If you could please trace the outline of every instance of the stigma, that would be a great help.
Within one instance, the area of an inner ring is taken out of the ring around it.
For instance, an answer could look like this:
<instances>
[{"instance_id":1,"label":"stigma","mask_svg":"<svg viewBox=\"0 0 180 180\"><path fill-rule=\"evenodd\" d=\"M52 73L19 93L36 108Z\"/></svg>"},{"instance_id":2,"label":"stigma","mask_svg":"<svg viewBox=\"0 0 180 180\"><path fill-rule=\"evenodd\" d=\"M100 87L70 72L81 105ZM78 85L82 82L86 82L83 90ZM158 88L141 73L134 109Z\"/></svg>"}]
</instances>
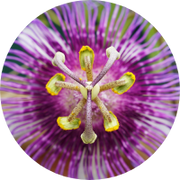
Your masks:
<instances>
[{"instance_id":1,"label":"stigma","mask_svg":"<svg viewBox=\"0 0 180 180\"><path fill-rule=\"evenodd\" d=\"M93 88L91 84L93 82L86 82L87 86L85 87L84 88L81 84L80 87L80 91L82 95L86 100L87 98L87 92L89 91L93 92L91 94L91 100L94 100L96 98L100 91L100 87L97 83Z\"/></svg>"},{"instance_id":2,"label":"stigma","mask_svg":"<svg viewBox=\"0 0 180 180\"><path fill-rule=\"evenodd\" d=\"M114 113L108 109L100 98L99 94L110 89L111 89L113 93L120 95L124 93L130 89L133 85L135 81L135 75L131 72L127 72L116 80L100 86L99 83L109 70L112 66L115 61L119 59L119 54L115 48L111 46L111 47L107 48L106 53L108 60L106 64L100 73L99 73L94 80L93 73L93 66L95 55L94 51L88 46L83 46L79 52L79 60L81 69L86 72L86 81L84 81L80 78L75 75L65 64L65 55L61 52L57 52L52 60L52 64L59 67L61 71L62 71L76 82L76 84L69 82L65 82L65 75L61 73L56 74L47 82L46 87L47 91L50 95L57 96L62 89L68 89L72 91L76 91L82 95L81 99L76 105L72 111L69 116L57 117L57 124L61 129L65 131L70 130L75 130L80 128L81 122L85 122L85 128L83 132L80 137L85 144L91 144L95 142L98 137L93 129L93 124L94 120L92 114L92 101L93 101L102 114L102 118L104 122L104 131L110 132L118 130L120 126L118 119ZM79 119L79 113L83 110L84 106L86 110L86 115L85 119ZM111 101L111 99L108 100Z\"/></svg>"}]
</instances>

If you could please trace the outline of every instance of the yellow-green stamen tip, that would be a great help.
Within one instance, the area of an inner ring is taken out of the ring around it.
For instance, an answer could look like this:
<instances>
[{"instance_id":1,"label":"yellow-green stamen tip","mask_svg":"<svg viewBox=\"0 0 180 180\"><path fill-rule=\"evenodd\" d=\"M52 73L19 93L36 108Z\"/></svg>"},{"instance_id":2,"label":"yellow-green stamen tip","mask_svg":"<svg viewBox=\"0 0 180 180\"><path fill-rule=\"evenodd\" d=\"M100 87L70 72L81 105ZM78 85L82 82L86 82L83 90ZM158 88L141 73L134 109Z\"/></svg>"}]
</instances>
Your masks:
<instances>
[{"instance_id":1,"label":"yellow-green stamen tip","mask_svg":"<svg viewBox=\"0 0 180 180\"><path fill-rule=\"evenodd\" d=\"M132 72L129 72L125 73L126 75L131 76L131 77L135 82L135 76Z\"/></svg>"},{"instance_id":2,"label":"yellow-green stamen tip","mask_svg":"<svg viewBox=\"0 0 180 180\"><path fill-rule=\"evenodd\" d=\"M105 131L110 132L114 131L119 129L119 123L117 118L110 110L109 112L111 117L111 122L109 122L108 119L107 121L105 117L104 119L104 125Z\"/></svg>"},{"instance_id":3,"label":"yellow-green stamen tip","mask_svg":"<svg viewBox=\"0 0 180 180\"><path fill-rule=\"evenodd\" d=\"M80 124L81 124L81 120L78 118L76 118L70 121L68 121L68 117L58 117L57 122L58 125L61 129L66 130L70 130L79 128Z\"/></svg>"},{"instance_id":4,"label":"yellow-green stamen tip","mask_svg":"<svg viewBox=\"0 0 180 180\"><path fill-rule=\"evenodd\" d=\"M79 58L81 69L85 71L86 67L85 69L85 65L84 58L87 56L91 57L90 58L91 64L93 68L94 59L94 55L95 57L94 52L89 46L82 46L82 47L79 52Z\"/></svg>"},{"instance_id":5,"label":"yellow-green stamen tip","mask_svg":"<svg viewBox=\"0 0 180 180\"><path fill-rule=\"evenodd\" d=\"M59 73L56 74L52 77L50 79L46 85L47 92L52 95L58 95L58 94L62 88L61 87L57 87L55 84L55 82L60 81L65 81L65 76L63 74Z\"/></svg>"},{"instance_id":6,"label":"yellow-green stamen tip","mask_svg":"<svg viewBox=\"0 0 180 180\"><path fill-rule=\"evenodd\" d=\"M120 79L125 80L125 84L124 85L113 88L112 89L113 92L120 95L129 90L133 85L136 79L134 74L132 72L128 72L124 74Z\"/></svg>"}]
</instances>

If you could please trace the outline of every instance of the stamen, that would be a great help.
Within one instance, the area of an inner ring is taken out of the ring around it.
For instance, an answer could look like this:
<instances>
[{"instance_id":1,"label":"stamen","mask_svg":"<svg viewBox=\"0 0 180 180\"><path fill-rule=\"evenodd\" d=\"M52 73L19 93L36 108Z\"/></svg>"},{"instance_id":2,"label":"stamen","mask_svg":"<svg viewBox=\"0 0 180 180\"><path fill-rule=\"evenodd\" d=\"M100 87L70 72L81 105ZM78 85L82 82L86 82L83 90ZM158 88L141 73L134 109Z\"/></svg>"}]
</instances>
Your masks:
<instances>
[{"instance_id":1,"label":"stamen","mask_svg":"<svg viewBox=\"0 0 180 180\"><path fill-rule=\"evenodd\" d=\"M81 91L80 90L79 86L76 85L68 82L56 81L55 84L56 87L59 87L68 89L77 91Z\"/></svg>"},{"instance_id":2,"label":"stamen","mask_svg":"<svg viewBox=\"0 0 180 180\"><path fill-rule=\"evenodd\" d=\"M114 131L118 129L119 129L119 123L116 117L112 112L107 110L107 109L103 103L100 99L99 97L96 97L94 101L97 105L102 113L104 117L104 125L105 131L109 132Z\"/></svg>"},{"instance_id":3,"label":"stamen","mask_svg":"<svg viewBox=\"0 0 180 180\"><path fill-rule=\"evenodd\" d=\"M64 130L70 130L79 128L79 127L81 123L81 121L78 117L77 119L76 117L82 109L86 103L86 99L82 98L84 99L81 99L77 105L73 110L69 116L67 117L59 117L57 120L57 122L60 128Z\"/></svg>"},{"instance_id":4,"label":"stamen","mask_svg":"<svg viewBox=\"0 0 180 180\"><path fill-rule=\"evenodd\" d=\"M100 92L111 89L116 87L125 85L125 80L124 79L120 79L115 81L102 85L101 87L100 85Z\"/></svg>"},{"instance_id":5,"label":"stamen","mask_svg":"<svg viewBox=\"0 0 180 180\"><path fill-rule=\"evenodd\" d=\"M85 130L84 131L81 135L81 137L82 141L86 144L90 144L94 143L95 139L96 141L97 136L94 132L93 130L92 123L92 113L91 98L91 91L88 91L87 100L86 118Z\"/></svg>"},{"instance_id":6,"label":"stamen","mask_svg":"<svg viewBox=\"0 0 180 180\"><path fill-rule=\"evenodd\" d=\"M86 73L87 79L87 81L93 81L93 78L92 67L91 63L90 58L89 56L85 56L84 59Z\"/></svg>"},{"instance_id":7,"label":"stamen","mask_svg":"<svg viewBox=\"0 0 180 180\"><path fill-rule=\"evenodd\" d=\"M63 53L59 52L58 51L55 55L55 56L52 61L52 64L59 67L59 68L73 79L83 86L85 86L85 83L82 81L77 77L75 75L71 70L66 67L66 65L64 65L65 59L65 57Z\"/></svg>"},{"instance_id":8,"label":"stamen","mask_svg":"<svg viewBox=\"0 0 180 180\"><path fill-rule=\"evenodd\" d=\"M46 85L47 91L52 95L57 95L62 88L70 89L71 90L80 91L84 98L82 98L74 109L68 117L58 117L57 122L60 127L64 130L70 130L79 128L81 121L77 116L87 102L86 109L86 116L85 129L81 136L82 141L86 144L91 144L95 142L97 136L93 130L92 119L92 99L96 103L103 115L104 121L104 125L105 131L109 132L117 130L119 127L119 122L115 115L110 111L108 111L106 107L97 95L100 92L110 89L114 92L118 94L122 94L132 87L135 81L135 75L130 72L125 73L120 79L103 85L99 87L98 83L108 71L116 60L120 58L120 54L116 50L114 47L109 47L106 51L107 57L109 58L105 66L98 76L97 76L93 82L93 77L92 68L94 60L94 53L92 49L87 46L83 46L79 53L79 57L81 69L86 71L87 82L83 82L81 78L76 77L73 72L67 68L64 64L65 60L65 56L63 53L59 52L56 53L54 59L52 60L52 64L59 67L60 69L81 85L79 86L71 83L65 82L65 77L63 74L59 73L52 77Z\"/></svg>"},{"instance_id":9,"label":"stamen","mask_svg":"<svg viewBox=\"0 0 180 180\"><path fill-rule=\"evenodd\" d=\"M100 73L95 79L92 83L93 88L103 77L108 71L111 67L115 61L116 59L117 61L120 57L120 54L117 52L115 48L111 46L112 47L107 48L106 51L107 57L109 58L106 64L103 69Z\"/></svg>"},{"instance_id":10,"label":"stamen","mask_svg":"<svg viewBox=\"0 0 180 180\"><path fill-rule=\"evenodd\" d=\"M111 122L109 122L105 119L107 118L104 118L104 125L105 131L110 132L114 131L119 129L119 123L117 117L110 111L109 111L111 118Z\"/></svg>"},{"instance_id":11,"label":"stamen","mask_svg":"<svg viewBox=\"0 0 180 180\"><path fill-rule=\"evenodd\" d=\"M123 85L112 88L112 90L113 92L118 94L120 95L127 91L131 88L134 83L136 78L135 77L135 76L132 72L128 72L124 74L119 80L125 80L125 84Z\"/></svg>"},{"instance_id":12,"label":"stamen","mask_svg":"<svg viewBox=\"0 0 180 180\"><path fill-rule=\"evenodd\" d=\"M70 130L79 128L80 124L81 124L81 120L78 118L73 119L72 121L68 121L68 117L58 117L57 122L58 125L61 129L66 130Z\"/></svg>"},{"instance_id":13,"label":"stamen","mask_svg":"<svg viewBox=\"0 0 180 180\"><path fill-rule=\"evenodd\" d=\"M69 122L73 120L79 113L82 109L86 103L88 101L86 99L82 98L77 105L73 110L69 116L68 115L68 120Z\"/></svg>"},{"instance_id":14,"label":"stamen","mask_svg":"<svg viewBox=\"0 0 180 180\"><path fill-rule=\"evenodd\" d=\"M82 46L82 47L79 52L79 58L81 69L85 71L86 69L84 59L85 61L85 57L89 57L90 58L91 68L92 69L94 61L94 51L88 46Z\"/></svg>"},{"instance_id":15,"label":"stamen","mask_svg":"<svg viewBox=\"0 0 180 180\"><path fill-rule=\"evenodd\" d=\"M108 122L111 122L111 120L112 122L111 117L109 112L103 103L98 96L94 99L94 101L99 108L101 112Z\"/></svg>"}]
</instances>

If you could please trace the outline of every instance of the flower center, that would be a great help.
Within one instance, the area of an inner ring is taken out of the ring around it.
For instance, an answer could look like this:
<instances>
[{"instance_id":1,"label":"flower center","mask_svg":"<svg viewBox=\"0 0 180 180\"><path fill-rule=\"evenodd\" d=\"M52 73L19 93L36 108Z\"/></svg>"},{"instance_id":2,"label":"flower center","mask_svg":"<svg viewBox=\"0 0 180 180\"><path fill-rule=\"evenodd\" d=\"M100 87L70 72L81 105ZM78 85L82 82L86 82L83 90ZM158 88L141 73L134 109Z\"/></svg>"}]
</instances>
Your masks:
<instances>
[{"instance_id":1,"label":"flower center","mask_svg":"<svg viewBox=\"0 0 180 180\"><path fill-rule=\"evenodd\" d=\"M75 75L71 70L66 67L65 62L65 57L63 53L59 52L56 53L54 59L52 60L52 64L59 67L63 72L67 74L70 78L68 78L68 82L64 82L66 77L63 74L59 73L52 77L49 81L46 86L47 91L52 95L57 95L61 91L59 98L60 103L63 103L66 113L70 116L58 117L57 124L64 130L70 130L79 128L81 123L81 119L85 122L85 127L84 131L81 135L82 141L86 144L91 144L96 140L97 136L93 130L93 124L98 123L104 120L104 125L105 131L111 132L117 130L119 127L119 122L115 115L112 113L113 109L111 108L115 107L115 98L113 98L113 93L122 94L128 90L135 82L135 77L133 73L129 72L125 73L120 79L113 81L113 76L105 76L108 71L111 67L115 61L119 59L119 54L114 47L110 47L105 51L109 59L104 67L99 73L96 68L95 74L93 71L94 53L92 49L87 46L83 46L80 51L79 55L80 64L81 68L85 73L81 73L78 70L78 76ZM110 92L106 90L112 89L113 90ZM64 87L63 91L60 90ZM85 79L85 74L86 73L86 80ZM95 75L95 79L92 77Z\"/></svg>"}]
</instances>

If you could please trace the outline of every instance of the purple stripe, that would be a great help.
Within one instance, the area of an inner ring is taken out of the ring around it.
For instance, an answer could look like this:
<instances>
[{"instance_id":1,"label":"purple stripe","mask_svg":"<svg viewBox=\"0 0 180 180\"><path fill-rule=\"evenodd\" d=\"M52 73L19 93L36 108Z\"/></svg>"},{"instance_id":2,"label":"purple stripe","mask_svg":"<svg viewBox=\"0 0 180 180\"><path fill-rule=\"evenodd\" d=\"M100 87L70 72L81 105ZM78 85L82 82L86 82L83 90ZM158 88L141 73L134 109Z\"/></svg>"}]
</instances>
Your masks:
<instances>
[{"instance_id":1,"label":"purple stripe","mask_svg":"<svg viewBox=\"0 0 180 180\"><path fill-rule=\"evenodd\" d=\"M114 43L114 44L118 43L122 32L124 26L128 17L129 13L129 9L126 9L124 17L122 20L120 27L117 34L116 39ZM120 44L117 48L117 51L119 51L121 47L120 48Z\"/></svg>"},{"instance_id":2,"label":"purple stripe","mask_svg":"<svg viewBox=\"0 0 180 180\"><path fill-rule=\"evenodd\" d=\"M53 149L47 154L46 155L41 164L45 167L49 169L51 169L51 165L52 166L54 161L58 159L57 158L60 154L61 150L62 152L63 147L58 144L57 142L61 142L61 143L65 145L65 140L64 138L68 137L69 133L63 132L65 131L60 130L60 127L57 133L58 134L60 139L58 140L60 141L56 140L54 143L55 145Z\"/></svg>"},{"instance_id":3,"label":"purple stripe","mask_svg":"<svg viewBox=\"0 0 180 180\"><path fill-rule=\"evenodd\" d=\"M28 59L28 63L36 66L40 66L42 64L35 59L35 58L30 56L26 53L22 51L14 49L10 49L9 53L11 53L15 55L20 57L23 61L27 61ZM45 63L50 61L44 60L43 62Z\"/></svg>"},{"instance_id":4,"label":"purple stripe","mask_svg":"<svg viewBox=\"0 0 180 180\"><path fill-rule=\"evenodd\" d=\"M135 123L135 125L133 125L136 129L133 134L138 137L138 134L140 134L144 137L147 134L152 132L150 128L152 128L155 133L161 133L162 136L166 136L167 138L167 134L159 127L155 127L155 126L150 124L149 121L153 122L152 121L152 119L142 115L138 115L140 116L137 119L138 121L142 123L142 125L140 125L140 126ZM159 137L159 139L158 137L158 142L162 144L163 143L163 139ZM156 142L154 141L157 141L157 139L156 139L155 138L150 141L154 143ZM168 127L171 129L174 127L170 126ZM164 122L164 125L162 122L162 125L166 126ZM148 130L146 127L146 126L149 128ZM157 122L156 120L155 123ZM158 144L157 145L158 147Z\"/></svg>"},{"instance_id":5,"label":"purple stripe","mask_svg":"<svg viewBox=\"0 0 180 180\"><path fill-rule=\"evenodd\" d=\"M10 89L1 87L1 91L10 92L17 94L30 95L39 95L40 93L38 92L32 92L22 91ZM45 96L45 93L41 93L41 94L42 96L44 94Z\"/></svg>"},{"instance_id":6,"label":"purple stripe","mask_svg":"<svg viewBox=\"0 0 180 180\"><path fill-rule=\"evenodd\" d=\"M165 68L172 64L174 62L174 58L172 57L170 57L165 60L161 62L160 63L145 67L141 68L141 72L143 73L147 72L146 73L150 71L153 71ZM135 70L136 72L140 70Z\"/></svg>"},{"instance_id":7,"label":"purple stripe","mask_svg":"<svg viewBox=\"0 0 180 180\"><path fill-rule=\"evenodd\" d=\"M67 155L69 158L70 152L68 149L73 146L71 145L74 143L74 139L75 138L70 137L70 134L67 138L67 141L64 145L64 147L63 152L64 152L60 158L56 167L56 168L55 172L58 173L61 168L61 166L64 164L62 163L67 161L64 160ZM68 143L67 143L69 139L70 141L70 138L73 138L71 140L72 144Z\"/></svg>"},{"instance_id":8,"label":"purple stripe","mask_svg":"<svg viewBox=\"0 0 180 180\"><path fill-rule=\"evenodd\" d=\"M18 105L20 104L25 105L29 105L27 104L32 105L34 105L40 103L38 102L43 103L42 101L44 101L44 97L40 96L39 97L35 97L31 96L33 97L12 97L10 102L9 99L10 98L6 98L2 99L2 103L5 104L18 104ZM53 99L52 99L48 102L53 102Z\"/></svg>"},{"instance_id":9,"label":"purple stripe","mask_svg":"<svg viewBox=\"0 0 180 180\"><path fill-rule=\"evenodd\" d=\"M102 34L104 33L103 30L102 24L101 26L102 23L100 21L101 24L99 24L99 27L97 31L97 47L99 50L102 46L103 48L103 42L104 40ZM104 19L105 15L105 11L103 10L101 14L101 19Z\"/></svg>"},{"instance_id":10,"label":"purple stripe","mask_svg":"<svg viewBox=\"0 0 180 180\"><path fill-rule=\"evenodd\" d=\"M120 155L118 146L116 145L118 144L115 144L113 139L109 139L111 140L108 142L112 142L114 147L113 150L116 157L114 159L117 166L121 172L121 173L125 173L126 170L127 171L131 170L130 169L126 163L125 163L123 159ZM115 133L113 132L112 134L114 139L116 139ZM108 146L107 148L109 148ZM125 171L123 170L125 169ZM124 166L124 169L123 168Z\"/></svg>"},{"instance_id":11,"label":"purple stripe","mask_svg":"<svg viewBox=\"0 0 180 180\"><path fill-rule=\"evenodd\" d=\"M114 139L111 137L114 135L110 134L109 139L106 138L106 143L107 145L110 141L112 143L112 147L110 149L110 154L109 159L110 157L109 161L113 161L114 167L115 170L117 175L120 174L125 173L125 172L121 164L120 163L119 159L121 159L121 157L119 155L118 148L116 144L115 143ZM109 148L108 146L107 149ZM117 155L118 153L118 157Z\"/></svg>"},{"instance_id":12,"label":"purple stripe","mask_svg":"<svg viewBox=\"0 0 180 180\"><path fill-rule=\"evenodd\" d=\"M47 18L48 21L52 28L56 33L58 36L62 38L62 37L59 32L54 25L48 13L46 12L44 13Z\"/></svg>"},{"instance_id":13,"label":"purple stripe","mask_svg":"<svg viewBox=\"0 0 180 180\"><path fill-rule=\"evenodd\" d=\"M81 8L85 8L84 7L81 3L83 2L72 2L72 13L70 13L74 24L73 28L75 28L76 33L75 35L77 36L79 43L79 47L80 49L80 44L81 44L85 43L83 41L83 31L82 27L85 27L84 17L81 17L81 13L83 14L82 10L83 11L85 10L81 9ZM71 11L70 9L69 12ZM80 8L81 10L80 12ZM77 26L76 24L77 22ZM78 50L79 52L79 49Z\"/></svg>"},{"instance_id":14,"label":"purple stripe","mask_svg":"<svg viewBox=\"0 0 180 180\"><path fill-rule=\"evenodd\" d=\"M131 38L131 40L132 40L136 41L140 34L141 32L142 34L142 31L144 28L148 23L149 22L145 20L138 29L135 33ZM152 27L151 25L150 27Z\"/></svg>"},{"instance_id":15,"label":"purple stripe","mask_svg":"<svg viewBox=\"0 0 180 180\"><path fill-rule=\"evenodd\" d=\"M155 76L155 74L149 74L143 75L139 77L138 78L138 83L145 80L153 80L165 78L166 79L173 78L171 79L170 80L170 81L174 79L177 79L178 78L178 74L174 73L170 73L162 75L163 74L158 74L158 72Z\"/></svg>"},{"instance_id":16,"label":"purple stripe","mask_svg":"<svg viewBox=\"0 0 180 180\"><path fill-rule=\"evenodd\" d=\"M98 14L98 8L96 5L94 8L94 13L92 19L91 28L92 26L92 33L93 31L92 36L92 45L94 48L95 44L95 25Z\"/></svg>"},{"instance_id":17,"label":"purple stripe","mask_svg":"<svg viewBox=\"0 0 180 180\"><path fill-rule=\"evenodd\" d=\"M46 140L53 134L52 130L54 129L53 126L53 125L48 127L52 128L48 133L48 135L46 131L43 135L44 136L41 136L27 147L25 151L25 152L30 156L37 150L46 142L44 141L48 141Z\"/></svg>"},{"instance_id":18,"label":"purple stripe","mask_svg":"<svg viewBox=\"0 0 180 180\"><path fill-rule=\"evenodd\" d=\"M114 175L114 173L111 168L106 156L107 154L107 153L104 147L105 147L105 144L103 140L102 139L99 141L103 143L100 145L102 148L102 154L104 161L106 167L108 172L112 178ZM103 137L103 139L104 139L104 138Z\"/></svg>"},{"instance_id":19,"label":"purple stripe","mask_svg":"<svg viewBox=\"0 0 180 180\"><path fill-rule=\"evenodd\" d=\"M43 74L41 73L36 72L26 69L21 66L20 66L17 64L12 62L6 61L5 61L4 65L10 68L16 72L17 72L21 74L23 74L30 77L34 78L38 78L46 82L48 81L51 76L47 76L46 78L46 74L48 75L49 73L48 72L46 73L43 71L42 70Z\"/></svg>"},{"instance_id":20,"label":"purple stripe","mask_svg":"<svg viewBox=\"0 0 180 180\"><path fill-rule=\"evenodd\" d=\"M123 15L125 12L126 8L122 7L122 8L119 18L118 18L115 26L114 29L112 36L113 38L114 36L114 41L116 37L115 36L119 26L120 26L120 23L122 19Z\"/></svg>"},{"instance_id":21,"label":"purple stripe","mask_svg":"<svg viewBox=\"0 0 180 180\"><path fill-rule=\"evenodd\" d=\"M103 168L103 164L102 164L104 159L103 154L103 148L102 150L103 146L103 140L104 140L100 135L99 140L99 145L100 159L100 168L102 173L104 177L107 177L107 171L106 174Z\"/></svg>"},{"instance_id":22,"label":"purple stripe","mask_svg":"<svg viewBox=\"0 0 180 180\"><path fill-rule=\"evenodd\" d=\"M32 79L24 77L18 76L19 75L10 74L2 73L2 79L5 78L7 78L15 80L22 81L35 84L39 84L41 83L36 80L38 79Z\"/></svg>"},{"instance_id":23,"label":"purple stripe","mask_svg":"<svg viewBox=\"0 0 180 180\"><path fill-rule=\"evenodd\" d=\"M131 102L132 104L132 105L137 106L144 106L146 108L152 109L156 109L165 110L165 112L168 108L168 111L177 111L177 107L172 108L168 107L169 108L165 107L160 107L155 105L157 104L153 104L153 106L151 103L151 105L143 103L144 102L138 102L140 103L134 102L132 103L131 101L126 101L127 104L128 102L131 107Z\"/></svg>"},{"instance_id":24,"label":"purple stripe","mask_svg":"<svg viewBox=\"0 0 180 180\"><path fill-rule=\"evenodd\" d=\"M66 39L69 45L70 43L71 45L71 42L67 33L66 30L64 23L60 14L57 8L53 8L52 10L54 11L59 21L61 27L63 31L63 35L64 34Z\"/></svg>"},{"instance_id":25,"label":"purple stripe","mask_svg":"<svg viewBox=\"0 0 180 180\"><path fill-rule=\"evenodd\" d=\"M20 46L30 54L36 58L36 59L40 59L38 58L42 59L46 59L46 58L50 60L52 59L46 54L45 58L37 49L34 49L34 46L33 46L28 43L24 41L26 40L22 40L22 42L20 42L16 40L14 43ZM23 42L27 45L23 45L22 43ZM30 47L31 50L29 50Z\"/></svg>"},{"instance_id":26,"label":"purple stripe","mask_svg":"<svg viewBox=\"0 0 180 180\"><path fill-rule=\"evenodd\" d=\"M52 30L47 28L40 20L36 20L34 23L36 24L36 28L37 28L39 32L40 32L44 31L43 32L44 37L55 51L55 52L60 51L66 54L68 53L69 49L69 48L66 43L64 39L59 38L57 34L52 31ZM49 53L50 52L48 48L45 48L45 52ZM43 57L39 57L38 59L43 59L41 58L45 59ZM55 57L53 56L55 55L51 53L52 57L51 58ZM53 59L49 59L50 61ZM65 50L64 48L65 45Z\"/></svg>"},{"instance_id":27,"label":"purple stripe","mask_svg":"<svg viewBox=\"0 0 180 180\"><path fill-rule=\"evenodd\" d=\"M146 38L150 31L150 30L154 27L150 24L146 31L145 31L143 35L140 39L136 41L136 44L139 44L143 42Z\"/></svg>"},{"instance_id":28,"label":"purple stripe","mask_svg":"<svg viewBox=\"0 0 180 180\"><path fill-rule=\"evenodd\" d=\"M50 46L49 39L51 37L47 37L50 35L45 36L42 36L42 34L40 30L36 26L32 28L33 27L29 27L29 29L33 32L35 36L34 38L30 35L28 35L28 34L24 32L25 33L21 33L23 34L30 38L34 43L32 44L37 45L39 46L37 47L39 47L43 50L45 51L43 52L48 52L46 53L52 57L54 56L55 52L55 51L51 45ZM50 32L48 33L50 34Z\"/></svg>"},{"instance_id":29,"label":"purple stripe","mask_svg":"<svg viewBox=\"0 0 180 180\"><path fill-rule=\"evenodd\" d=\"M21 146L25 143L33 139L41 134L46 128L46 123L44 122L42 122L40 126L39 126L35 129L29 132L28 132L22 136L17 140L18 144ZM42 131L39 131L40 130Z\"/></svg>"},{"instance_id":30,"label":"purple stripe","mask_svg":"<svg viewBox=\"0 0 180 180\"><path fill-rule=\"evenodd\" d=\"M35 160L39 160L38 159L41 155L45 153L49 154L51 150L52 146L52 142L56 141L57 137L52 134L50 135L49 133L48 136L42 138L45 138L43 139L42 140L42 145L40 149L34 154L32 158ZM56 130L55 127L54 130Z\"/></svg>"},{"instance_id":31,"label":"purple stripe","mask_svg":"<svg viewBox=\"0 0 180 180\"><path fill-rule=\"evenodd\" d=\"M109 26L109 29L108 34L106 40L105 48L109 47L108 46L108 44L111 44L114 38L114 36L111 36L113 32L113 29L115 25L115 21L117 17L117 13L118 13L120 7L117 5L116 6L113 13L112 17L110 21L111 22Z\"/></svg>"},{"instance_id":32,"label":"purple stripe","mask_svg":"<svg viewBox=\"0 0 180 180\"><path fill-rule=\"evenodd\" d=\"M77 46L78 42L76 36L77 32L76 29L73 29L73 25L74 23L72 19L71 12L71 11L67 5L66 3L62 3L62 7L63 15L65 19L65 20L67 23L66 22L67 30L69 31L68 33L70 37L71 41L71 43L75 46L71 46L72 50L76 50L75 51L78 49ZM65 11L66 9L66 13Z\"/></svg>"},{"instance_id":33,"label":"purple stripe","mask_svg":"<svg viewBox=\"0 0 180 180\"><path fill-rule=\"evenodd\" d=\"M44 91L45 89L45 87L35 87L34 85L34 87L31 85L26 85L20 84L13 82L1 81L2 84L6 86L8 86L14 88L18 88L20 92L21 91L25 91L23 90L28 91Z\"/></svg>"},{"instance_id":34,"label":"purple stripe","mask_svg":"<svg viewBox=\"0 0 180 180\"><path fill-rule=\"evenodd\" d=\"M136 27L141 23L142 19L142 18L138 16L140 15L135 14L135 17L134 17L132 22L128 28L128 29L125 33L123 37L120 42L119 46L118 46L117 50L122 48L122 46L126 43L124 42L128 42L127 41ZM136 23L136 20L139 18L141 20ZM124 51L123 51L121 55L123 55ZM127 47L126 45L126 47L125 50Z\"/></svg>"},{"instance_id":35,"label":"purple stripe","mask_svg":"<svg viewBox=\"0 0 180 180\"><path fill-rule=\"evenodd\" d=\"M67 14L69 21L69 25L71 28L71 30L70 30L72 33L72 37L71 39L73 44L75 44L77 45L73 47L76 49L74 50L79 51L80 47L81 48L79 40L79 36L76 29L76 25L73 18L71 14L71 11L68 5L66 4L63 6L65 7L64 11L64 13L66 9L67 13ZM71 38L71 34L70 32L70 36Z\"/></svg>"},{"instance_id":36,"label":"purple stripe","mask_svg":"<svg viewBox=\"0 0 180 180\"><path fill-rule=\"evenodd\" d=\"M19 62L23 63L23 65L25 65L30 68L32 68L34 72L32 73L39 75L39 76L43 76L43 77L47 75L52 75L52 72L51 72L46 71L45 73L45 69L47 69L47 67L43 64L41 64L39 63L38 65L35 63L31 65L26 59L26 61L17 57L11 56L7 56L7 59L11 60L15 60ZM6 63L5 64L6 66ZM49 69L49 66L48 68Z\"/></svg>"},{"instance_id":37,"label":"purple stripe","mask_svg":"<svg viewBox=\"0 0 180 180\"><path fill-rule=\"evenodd\" d=\"M145 85L146 84L150 86L152 84L156 84L165 83L171 81L175 79L178 79L178 75L176 74L172 75L168 76L170 75L163 77L165 79L161 79L162 77L161 76L158 78L153 79L155 80L148 79L148 77L140 81L138 81L138 85Z\"/></svg>"},{"instance_id":38,"label":"purple stripe","mask_svg":"<svg viewBox=\"0 0 180 180\"><path fill-rule=\"evenodd\" d=\"M63 15L67 29L68 35L69 35L69 39L70 39L72 44L74 44L72 32L70 26L68 19L68 17L65 9L65 5L62 5L61 7L63 14ZM74 47L71 48L74 49Z\"/></svg>"},{"instance_id":39,"label":"purple stripe","mask_svg":"<svg viewBox=\"0 0 180 180\"><path fill-rule=\"evenodd\" d=\"M132 61L132 63L137 62L141 59L145 57L147 55L154 52L161 50L165 45L165 43L163 44L158 48L152 49L154 45L152 44L147 48L137 54L129 59L128 60L128 61Z\"/></svg>"},{"instance_id":40,"label":"purple stripe","mask_svg":"<svg viewBox=\"0 0 180 180\"><path fill-rule=\"evenodd\" d=\"M124 138L119 132L120 131L115 131L117 141L120 146L121 149L125 156L136 166L137 166L143 162L144 160L132 149Z\"/></svg>"},{"instance_id":41,"label":"purple stripe","mask_svg":"<svg viewBox=\"0 0 180 180\"><path fill-rule=\"evenodd\" d=\"M130 55L130 54L135 52L136 50L135 49L139 50L138 49L140 47L138 47L140 43L142 43L144 41L148 34L150 30L151 30L153 26L150 25L147 30L146 30L144 34L138 41L134 42L135 41L131 39L133 38L130 39L126 49L125 50L125 51L122 55L122 59L127 60ZM137 48L136 47L137 45Z\"/></svg>"},{"instance_id":42,"label":"purple stripe","mask_svg":"<svg viewBox=\"0 0 180 180\"><path fill-rule=\"evenodd\" d=\"M80 139L76 139L78 140L76 141L79 145L80 143L80 146L75 146L75 150L74 148L72 156L69 166L68 177L71 177L78 178L78 170L79 166L83 151L83 145L80 141Z\"/></svg>"},{"instance_id":43,"label":"purple stripe","mask_svg":"<svg viewBox=\"0 0 180 180\"><path fill-rule=\"evenodd\" d=\"M159 32L158 32L152 36L151 39L142 45L142 48L144 48L148 46L150 46L151 43L151 47L149 48L153 48L154 46L158 41L161 36Z\"/></svg>"},{"instance_id":44,"label":"purple stripe","mask_svg":"<svg viewBox=\"0 0 180 180\"><path fill-rule=\"evenodd\" d=\"M148 135L152 134L152 131L149 129L145 128L145 126L139 125L135 123L137 122L132 120L134 119L133 117L137 117L135 118L144 124L146 124L146 122L148 122L143 120L146 119L150 121L153 121L152 119L146 117L144 114L142 115L138 113L137 114L137 110L133 112L132 113L130 118L128 114L122 115L117 115L118 119L121 119L120 123L121 127L121 132L124 133L125 133L126 129L128 129L127 133L128 132L133 132L135 128L136 130L135 132L139 133L148 134ZM150 127L152 127L163 134L162 131L157 128L152 126ZM126 137L131 137L131 135L128 135L126 132ZM156 123L157 122L159 123L159 121L154 121ZM153 139L156 139L156 135L155 138ZM163 125L165 125L164 122ZM145 131L143 130L144 128L145 130ZM125 124L126 126L123 125ZM161 141L161 136L160 139ZM132 116L132 119L131 118Z\"/></svg>"}]
</instances>

